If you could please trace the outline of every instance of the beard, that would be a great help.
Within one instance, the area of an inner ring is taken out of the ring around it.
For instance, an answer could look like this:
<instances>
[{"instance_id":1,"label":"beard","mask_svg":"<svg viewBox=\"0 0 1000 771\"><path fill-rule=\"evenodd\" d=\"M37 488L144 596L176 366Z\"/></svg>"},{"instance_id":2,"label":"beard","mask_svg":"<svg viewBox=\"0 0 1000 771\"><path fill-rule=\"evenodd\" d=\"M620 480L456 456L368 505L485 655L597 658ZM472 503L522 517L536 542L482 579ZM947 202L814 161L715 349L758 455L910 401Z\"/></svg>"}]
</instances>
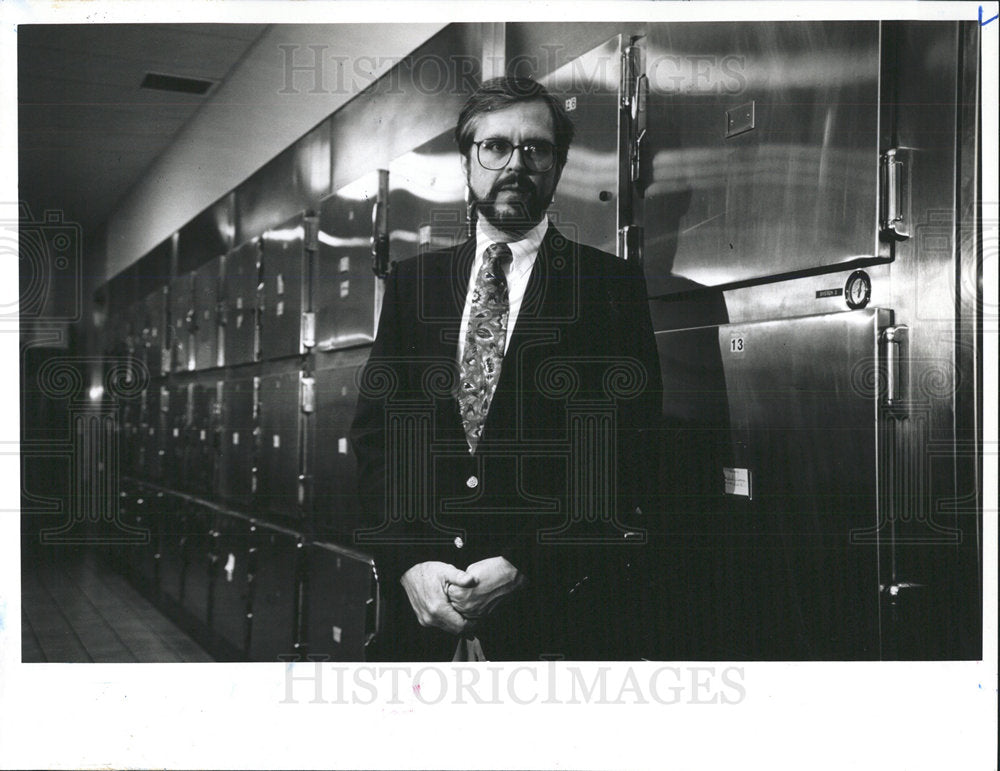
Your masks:
<instances>
[{"instance_id":1,"label":"beard","mask_svg":"<svg viewBox=\"0 0 1000 771\"><path fill-rule=\"evenodd\" d=\"M470 184L471 202L475 208L492 226L504 232L521 235L530 230L541 221L552 199L552 193L544 194L532 180L525 176L513 176L497 181L485 196L479 197Z\"/></svg>"}]
</instances>

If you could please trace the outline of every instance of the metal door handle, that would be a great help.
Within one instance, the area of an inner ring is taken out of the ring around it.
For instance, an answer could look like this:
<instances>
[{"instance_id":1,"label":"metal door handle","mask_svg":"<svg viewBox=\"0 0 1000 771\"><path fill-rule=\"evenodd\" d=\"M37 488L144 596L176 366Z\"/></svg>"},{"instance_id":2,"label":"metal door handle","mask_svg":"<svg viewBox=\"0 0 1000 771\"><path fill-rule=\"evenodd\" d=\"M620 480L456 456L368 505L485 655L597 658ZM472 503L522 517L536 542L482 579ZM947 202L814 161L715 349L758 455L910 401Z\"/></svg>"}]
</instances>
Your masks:
<instances>
[{"instance_id":1,"label":"metal door handle","mask_svg":"<svg viewBox=\"0 0 1000 771\"><path fill-rule=\"evenodd\" d=\"M908 327L904 324L887 328L881 333L886 344L886 404L891 407L902 399L901 378L902 346L905 342Z\"/></svg>"},{"instance_id":2,"label":"metal door handle","mask_svg":"<svg viewBox=\"0 0 1000 771\"><path fill-rule=\"evenodd\" d=\"M908 213L908 185L907 178L909 154L907 148L891 148L883 153L880 166L881 188L880 193L881 201L880 205L881 215L880 229L883 235L896 240L908 239L910 235L910 227Z\"/></svg>"}]
</instances>

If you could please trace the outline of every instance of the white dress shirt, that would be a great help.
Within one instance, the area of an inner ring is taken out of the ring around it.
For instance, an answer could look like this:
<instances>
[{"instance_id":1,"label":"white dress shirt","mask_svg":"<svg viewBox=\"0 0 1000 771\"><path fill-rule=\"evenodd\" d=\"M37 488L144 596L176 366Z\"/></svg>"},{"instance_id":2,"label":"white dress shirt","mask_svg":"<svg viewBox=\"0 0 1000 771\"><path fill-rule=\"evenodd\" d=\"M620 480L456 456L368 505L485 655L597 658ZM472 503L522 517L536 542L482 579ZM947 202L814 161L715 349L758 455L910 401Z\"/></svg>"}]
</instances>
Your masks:
<instances>
[{"instance_id":1,"label":"white dress shirt","mask_svg":"<svg viewBox=\"0 0 1000 771\"><path fill-rule=\"evenodd\" d=\"M528 283L542 241L549 224L548 218L544 216L541 221L519 241L508 243L513 259L504 268L507 281L509 306L506 337L504 343L505 347L513 332ZM473 291L486 249L495 242L484 233L480 223L476 232L476 252L470 275L465 304L461 324L458 351L459 362L464 352L465 342L471 310Z\"/></svg>"}]
</instances>

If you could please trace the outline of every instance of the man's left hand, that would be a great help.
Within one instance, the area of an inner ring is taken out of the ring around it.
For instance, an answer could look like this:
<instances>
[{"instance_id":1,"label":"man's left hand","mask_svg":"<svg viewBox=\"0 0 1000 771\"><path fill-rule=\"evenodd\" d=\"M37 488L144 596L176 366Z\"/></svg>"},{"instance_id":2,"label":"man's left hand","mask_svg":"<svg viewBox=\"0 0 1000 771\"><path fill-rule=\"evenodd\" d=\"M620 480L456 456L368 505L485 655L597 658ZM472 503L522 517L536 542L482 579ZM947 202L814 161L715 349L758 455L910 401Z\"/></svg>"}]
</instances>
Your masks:
<instances>
[{"instance_id":1,"label":"man's left hand","mask_svg":"<svg viewBox=\"0 0 1000 771\"><path fill-rule=\"evenodd\" d=\"M516 567L503 557L492 557L469 565L465 572L478 579L476 584L470 587L463 587L450 583L446 588L446 594L453 608L467 619L479 619L489 614L498 603L525 583L525 578Z\"/></svg>"}]
</instances>

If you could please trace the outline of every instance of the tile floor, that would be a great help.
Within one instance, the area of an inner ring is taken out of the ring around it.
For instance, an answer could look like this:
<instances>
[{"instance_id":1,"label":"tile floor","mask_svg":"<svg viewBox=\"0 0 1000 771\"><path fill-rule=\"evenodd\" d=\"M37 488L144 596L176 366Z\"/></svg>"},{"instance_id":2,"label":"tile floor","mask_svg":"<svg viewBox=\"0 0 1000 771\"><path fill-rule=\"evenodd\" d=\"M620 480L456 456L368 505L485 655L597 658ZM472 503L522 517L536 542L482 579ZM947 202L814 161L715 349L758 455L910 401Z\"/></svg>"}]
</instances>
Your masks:
<instances>
[{"instance_id":1,"label":"tile floor","mask_svg":"<svg viewBox=\"0 0 1000 771\"><path fill-rule=\"evenodd\" d=\"M36 662L210 662L214 659L92 550L36 548L22 552L22 659L25 663Z\"/></svg>"}]
</instances>

